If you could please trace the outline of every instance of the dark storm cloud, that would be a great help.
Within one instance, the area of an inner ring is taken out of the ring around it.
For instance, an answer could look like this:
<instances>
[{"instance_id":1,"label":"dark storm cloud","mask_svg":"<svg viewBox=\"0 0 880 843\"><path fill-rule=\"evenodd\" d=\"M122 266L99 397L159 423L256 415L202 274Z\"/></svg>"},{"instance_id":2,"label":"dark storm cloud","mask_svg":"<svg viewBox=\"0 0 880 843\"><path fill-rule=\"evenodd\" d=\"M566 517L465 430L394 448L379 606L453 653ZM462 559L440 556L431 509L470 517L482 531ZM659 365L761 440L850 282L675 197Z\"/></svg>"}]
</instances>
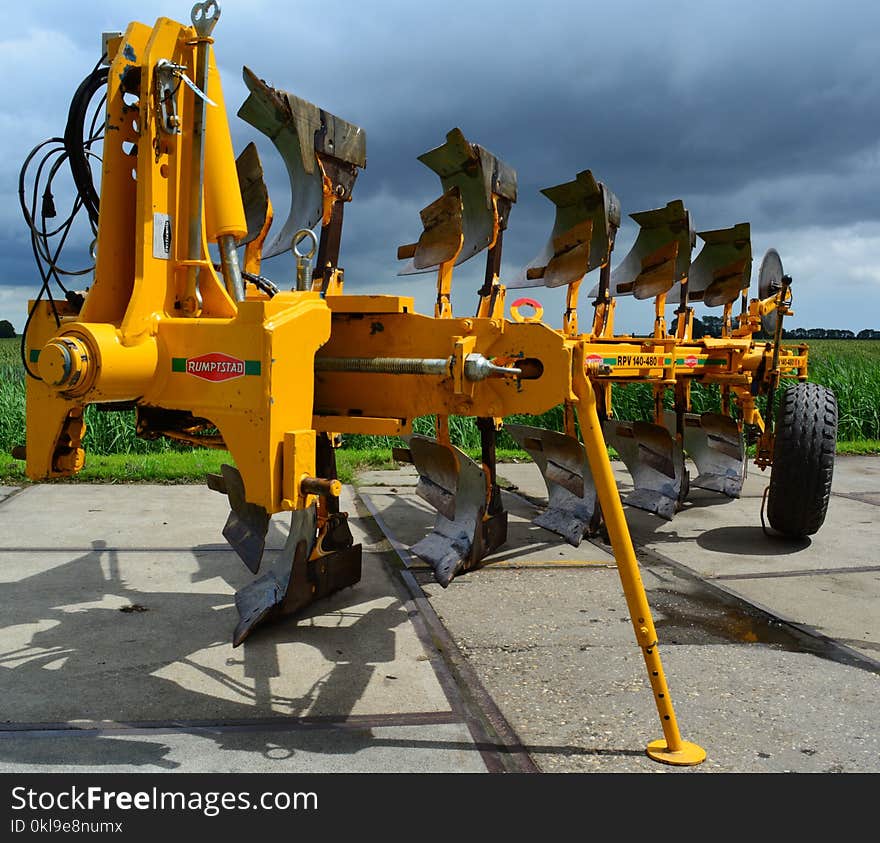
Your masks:
<instances>
[{"instance_id":1,"label":"dark storm cloud","mask_svg":"<svg viewBox=\"0 0 880 843\"><path fill-rule=\"evenodd\" d=\"M376 183L401 195L411 195L414 183L423 184L426 175L400 163L420 151L413 141L422 140L425 149L442 141L445 130L456 124L518 169L521 192L519 212L525 204L536 212L545 200L533 201L540 188L572 178L579 169L591 168L619 196L626 211L644 210L680 196L720 197L750 184L798 178L803 182L787 184L778 209L759 202L741 212L762 220L784 209L790 225L809 224L825 220L830 212L839 222L880 217L875 190L848 191L840 197L829 193L827 204L810 200L814 190L813 177L869 174L876 185L876 162L868 153L878 142L880 78L867 74L861 51L845 55L833 38L820 37L818 22L812 35L768 45L754 38L749 52L719 52L710 64L698 66L696 79L680 80L658 46L658 53L624 57L612 48L596 50L594 62L608 62L612 70L591 83L591 69L587 61L568 78L559 78L552 65L523 66L511 61L503 88L474 84L475 96L444 89L447 100L438 103L420 126L408 126L409 132L381 125L371 131L371 167L381 171ZM819 41L833 54L834 76L829 78L830 56L823 63L815 60ZM778 51L770 62L765 56L774 46Z\"/></svg>"},{"instance_id":2,"label":"dark storm cloud","mask_svg":"<svg viewBox=\"0 0 880 843\"><path fill-rule=\"evenodd\" d=\"M829 5L816 2L622 2L611 4L554 1L540 5L452 0L438 7L392 1L369 5L342 2L294 14L282 3L226 1L214 35L237 150L255 136L234 114L246 95L240 72L245 64L273 85L310 100L366 129L368 162L347 212L342 255L348 281L359 287L408 284L429 299L431 278L397 279L396 247L419 237L418 210L440 194L439 180L416 156L442 143L453 126L512 165L519 174L519 195L505 240L504 272L512 272L539 252L553 223L553 206L539 191L589 168L620 198L624 215L683 198L699 231L750 220L754 239L783 232L846 230L860 223L880 223L878 164L880 17L877 4L852 0ZM10 32L58 28L87 71L101 30L124 27L126 16L151 23L158 13L187 21L188 3L95 3L71 20L32 17L28 8L16 9ZM4 120L25 120L61 132L69 96L78 81L74 73L37 100L22 93L2 106ZM282 164L268 141L258 140L278 215L286 213L287 181ZM6 210L0 248L15 255L16 275L5 273L0 283L20 282L22 241L9 235L12 218ZM481 275L479 258L459 268L458 283L475 290ZM293 262L283 256L266 263L266 271L291 272ZM622 258L635 233L628 224L621 232L616 254ZM26 150L5 140L7 160L21 160ZM798 248L810 248L811 238L798 236ZM8 187L11 167L0 167Z\"/></svg>"}]
</instances>

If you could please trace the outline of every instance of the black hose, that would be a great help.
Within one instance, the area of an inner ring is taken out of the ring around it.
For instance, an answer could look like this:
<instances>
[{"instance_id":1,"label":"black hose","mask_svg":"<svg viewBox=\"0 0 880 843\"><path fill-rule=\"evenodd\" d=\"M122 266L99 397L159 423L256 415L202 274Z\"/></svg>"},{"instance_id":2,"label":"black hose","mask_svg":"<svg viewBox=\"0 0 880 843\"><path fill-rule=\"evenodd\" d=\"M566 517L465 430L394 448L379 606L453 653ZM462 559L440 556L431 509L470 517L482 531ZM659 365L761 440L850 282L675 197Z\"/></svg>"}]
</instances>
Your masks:
<instances>
[{"instance_id":1,"label":"black hose","mask_svg":"<svg viewBox=\"0 0 880 843\"><path fill-rule=\"evenodd\" d=\"M73 179L93 227L98 225L99 203L99 196L94 184L93 174L88 160L88 147L85 135L85 123L90 102L96 93L107 84L109 66L101 65L92 71L81 83L72 98L64 135L64 145L68 158Z\"/></svg>"},{"instance_id":2,"label":"black hose","mask_svg":"<svg viewBox=\"0 0 880 843\"><path fill-rule=\"evenodd\" d=\"M23 216L30 233L32 251L41 279L41 284L21 334L20 355L27 375L37 380L40 376L30 368L26 347L28 331L38 302L47 299L57 326L61 319L50 287L53 280L69 300L77 294L67 290L60 275L84 275L91 271L91 267L76 271L65 271L59 265L60 255L79 210L85 206L93 232L97 232L99 198L89 160L96 156L91 147L101 139L103 132L98 130L99 116L97 110L87 127L86 122L93 98L107 83L109 68L103 64L104 56L78 87L71 101L63 138L52 138L37 145L27 156L19 174L19 200ZM46 221L57 217L52 188L53 180L66 160L69 164L77 193L70 214L50 230ZM50 147L38 162L29 207L26 188L27 172L36 155L46 147ZM49 241L57 236L60 242L54 248Z\"/></svg>"}]
</instances>

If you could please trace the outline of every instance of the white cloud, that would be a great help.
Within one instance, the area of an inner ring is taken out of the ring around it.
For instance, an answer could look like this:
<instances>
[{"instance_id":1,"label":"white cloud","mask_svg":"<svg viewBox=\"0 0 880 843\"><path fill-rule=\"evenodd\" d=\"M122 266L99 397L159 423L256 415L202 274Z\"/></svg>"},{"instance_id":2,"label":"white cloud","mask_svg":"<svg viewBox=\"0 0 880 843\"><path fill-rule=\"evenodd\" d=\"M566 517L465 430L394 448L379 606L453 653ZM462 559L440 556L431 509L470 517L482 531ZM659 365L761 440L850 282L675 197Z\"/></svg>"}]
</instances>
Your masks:
<instances>
[{"instance_id":1,"label":"white cloud","mask_svg":"<svg viewBox=\"0 0 880 843\"><path fill-rule=\"evenodd\" d=\"M22 332L27 317L29 300L33 299L37 291L34 287L18 285L14 286L0 285L0 320L7 320L15 327L17 334Z\"/></svg>"},{"instance_id":2,"label":"white cloud","mask_svg":"<svg viewBox=\"0 0 880 843\"><path fill-rule=\"evenodd\" d=\"M880 252L880 221L843 227L812 227L801 229L780 229L752 239L756 265L752 276L756 278L763 252L771 246L779 251L785 271L792 277L793 307L795 314L790 321L792 327L819 327L849 329L857 332L864 328L880 329L880 268L877 263L877 256Z\"/></svg>"}]
</instances>

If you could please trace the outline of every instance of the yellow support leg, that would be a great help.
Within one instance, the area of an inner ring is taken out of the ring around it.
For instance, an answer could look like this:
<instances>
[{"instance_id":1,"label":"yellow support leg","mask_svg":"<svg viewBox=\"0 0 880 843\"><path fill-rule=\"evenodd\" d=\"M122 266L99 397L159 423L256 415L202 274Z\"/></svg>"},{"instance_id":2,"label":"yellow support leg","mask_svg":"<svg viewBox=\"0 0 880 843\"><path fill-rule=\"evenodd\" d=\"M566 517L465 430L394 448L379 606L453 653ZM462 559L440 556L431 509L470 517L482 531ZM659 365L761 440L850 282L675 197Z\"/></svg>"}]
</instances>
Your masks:
<instances>
[{"instance_id":1,"label":"yellow support leg","mask_svg":"<svg viewBox=\"0 0 880 843\"><path fill-rule=\"evenodd\" d=\"M594 392L585 372L585 352L583 343L573 347L573 389L578 399L577 412L585 449L603 514L637 641L642 650L662 727L664 738L650 742L646 749L648 756L654 760L673 765L690 766L700 764L706 757L705 749L681 738L659 655L657 637L641 578L626 520L608 456L598 417Z\"/></svg>"}]
</instances>

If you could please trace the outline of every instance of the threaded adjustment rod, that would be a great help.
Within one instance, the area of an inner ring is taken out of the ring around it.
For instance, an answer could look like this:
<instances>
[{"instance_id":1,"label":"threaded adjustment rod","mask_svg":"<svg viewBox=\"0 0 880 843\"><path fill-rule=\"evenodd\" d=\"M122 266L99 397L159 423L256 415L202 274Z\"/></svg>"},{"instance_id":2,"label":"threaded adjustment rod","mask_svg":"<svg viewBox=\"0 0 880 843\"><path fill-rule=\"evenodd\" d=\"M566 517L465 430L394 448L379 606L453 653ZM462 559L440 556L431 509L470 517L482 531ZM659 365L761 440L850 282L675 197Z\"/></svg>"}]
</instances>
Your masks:
<instances>
[{"instance_id":1,"label":"threaded adjustment rod","mask_svg":"<svg viewBox=\"0 0 880 843\"><path fill-rule=\"evenodd\" d=\"M359 358L315 357L315 371L349 372L408 375L428 375L451 376L455 358ZM508 368L495 365L481 354L470 354L465 359L464 372L465 378L471 381L480 381L488 377L516 377L522 374L522 369L512 367Z\"/></svg>"}]
</instances>

